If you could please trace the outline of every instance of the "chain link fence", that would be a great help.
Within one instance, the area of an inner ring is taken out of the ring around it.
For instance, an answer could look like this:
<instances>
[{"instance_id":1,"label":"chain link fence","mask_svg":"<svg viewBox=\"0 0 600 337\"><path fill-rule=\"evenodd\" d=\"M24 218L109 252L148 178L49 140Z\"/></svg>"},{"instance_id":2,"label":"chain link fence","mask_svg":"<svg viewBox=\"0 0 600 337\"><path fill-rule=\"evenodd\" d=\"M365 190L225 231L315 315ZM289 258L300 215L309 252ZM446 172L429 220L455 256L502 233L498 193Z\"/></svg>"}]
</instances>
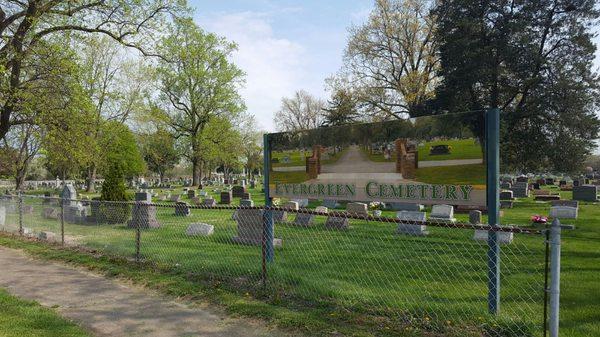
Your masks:
<instances>
[{"instance_id":1,"label":"chain link fence","mask_svg":"<svg viewBox=\"0 0 600 337\"><path fill-rule=\"evenodd\" d=\"M210 203L200 206L191 206L185 203L109 202L21 196L4 196L0 203L0 230L43 240L154 264L173 272L180 272L193 280L244 294L251 294L273 303L296 308L308 307L340 319L357 322L368 320L381 327L434 336L542 336L544 323L544 282L546 245L543 235L538 230L504 227L496 233L500 246L501 307L497 314L488 313L488 231L491 227L456 222L452 219L409 219L406 215L374 217L365 213L351 213L322 208L297 210L273 207L218 206ZM271 218L274 229L273 239L269 232Z\"/></svg>"}]
</instances>

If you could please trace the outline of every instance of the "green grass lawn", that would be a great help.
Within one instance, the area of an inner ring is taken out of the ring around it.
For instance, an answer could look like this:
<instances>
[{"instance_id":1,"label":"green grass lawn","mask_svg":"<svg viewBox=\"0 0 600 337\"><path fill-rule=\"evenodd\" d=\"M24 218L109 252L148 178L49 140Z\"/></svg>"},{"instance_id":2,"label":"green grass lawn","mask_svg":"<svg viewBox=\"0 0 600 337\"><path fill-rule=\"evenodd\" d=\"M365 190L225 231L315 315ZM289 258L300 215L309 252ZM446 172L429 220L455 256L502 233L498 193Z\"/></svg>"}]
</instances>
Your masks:
<instances>
[{"instance_id":1,"label":"green grass lawn","mask_svg":"<svg viewBox=\"0 0 600 337\"><path fill-rule=\"evenodd\" d=\"M458 185L462 184L486 186L486 169L484 164L476 164L474 165L462 165L450 166L430 167L418 168L416 171L416 181L432 184L454 184Z\"/></svg>"},{"instance_id":2,"label":"green grass lawn","mask_svg":"<svg viewBox=\"0 0 600 337\"><path fill-rule=\"evenodd\" d=\"M137 275L130 276L145 284L157 284L181 296L195 296L198 289L185 282L201 285L207 293L218 289L225 292L218 300L239 313L271 319L279 325L297 327L320 334L333 329L352 332L356 335L437 336L479 336L488 329L503 330L500 336L540 336L539 329L542 319L544 245L542 236L515 235L515 243L502 248L502 308L498 318L486 313L486 245L472 240L473 230L429 228L429 237L411 237L394 235L395 224L351 220L351 229L347 231L330 231L323 227L324 217L317 217L315 227L306 228L285 224L276 225L275 236L283 239L283 246L275 249L275 262L268 266L268 284L266 290L260 285L261 265L261 247L234 244L231 239L238 233L230 210L193 210L190 218L174 217L172 208L160 207L156 213L162 228L142 231L141 252L146 261L157 263L160 281ZM576 230L565 233L563 242L562 305L561 319L564 335L580 337L600 334L600 286L596 279L600 268L600 208L598 204L582 203L580 207L580 219L570 222L577 226ZM103 225L91 226L66 224L67 237L86 247L111 255L132 259L135 251L135 232L123 225ZM513 209L504 210L503 224L528 225L532 214L548 215L549 203L537 203L530 198L518 200ZM38 230L59 231L59 222L42 219L39 215L43 206L37 204L34 214L26 217L25 226ZM209 237L189 237L184 234L187 225L194 222L205 222L215 226L215 233ZM251 194L258 204L265 201L257 189ZM109 263L105 272L120 274L124 271L110 268ZM62 252L60 258L70 260L73 253ZM0 244L15 244L13 239L3 238ZM9 214L7 223L16 224L15 218ZM468 215L458 213L459 220L466 221ZM570 192L560 192L566 198L570 198ZM394 212L383 212L392 217Z\"/></svg>"},{"instance_id":3,"label":"green grass lawn","mask_svg":"<svg viewBox=\"0 0 600 337\"><path fill-rule=\"evenodd\" d=\"M462 139L460 140L451 140L427 142L418 147L418 151L419 161L453 160L458 159L480 159L483 155L481 146L476 143L474 139ZM452 147L450 154L438 155L430 155L430 147L431 147L436 145L448 145Z\"/></svg>"},{"instance_id":4,"label":"green grass lawn","mask_svg":"<svg viewBox=\"0 0 600 337\"><path fill-rule=\"evenodd\" d=\"M42 307L37 302L23 300L10 295L6 290L0 288L0 336L3 337L64 337L77 337L92 336L83 329L72 322L61 317L51 309Z\"/></svg>"},{"instance_id":5,"label":"green grass lawn","mask_svg":"<svg viewBox=\"0 0 600 337\"><path fill-rule=\"evenodd\" d=\"M281 167L302 166L306 166L305 157L312 155L312 151L305 151L304 156L301 151L295 150L289 150L285 151L272 151L271 154L272 159L276 159L280 162L272 162L272 167ZM323 165L328 164L332 164L336 162L347 149L347 148L334 154L322 154L321 161ZM283 164L282 159L285 157L289 157L289 162Z\"/></svg>"}]
</instances>

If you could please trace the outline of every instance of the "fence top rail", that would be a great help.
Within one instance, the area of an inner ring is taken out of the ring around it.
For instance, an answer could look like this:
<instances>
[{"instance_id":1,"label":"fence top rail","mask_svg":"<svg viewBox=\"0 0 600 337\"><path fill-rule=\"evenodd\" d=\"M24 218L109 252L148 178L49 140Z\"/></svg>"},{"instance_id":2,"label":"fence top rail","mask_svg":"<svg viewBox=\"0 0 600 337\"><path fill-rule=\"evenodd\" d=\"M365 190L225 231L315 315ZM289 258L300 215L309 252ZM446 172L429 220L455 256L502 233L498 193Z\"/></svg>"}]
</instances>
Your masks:
<instances>
[{"instance_id":1,"label":"fence top rail","mask_svg":"<svg viewBox=\"0 0 600 337\"><path fill-rule=\"evenodd\" d=\"M330 210L327 212L320 212L310 209L303 208L297 209L274 206L250 206L228 205L216 205L218 206L186 204L189 209L222 210L229 210L252 209L270 211L284 211L290 213L298 213L319 216L342 217L342 218L401 224L420 225L424 225L433 227L463 229L474 230L535 235L540 235L544 233L544 229L527 228L516 225L493 226L486 224L476 224L444 221L442 220L431 220L421 221L411 220L409 221L391 217L355 213L339 210ZM146 206L151 206L163 208L177 208L177 202L163 203L152 203L136 201L109 201L85 199L69 199L58 197L51 197L35 195L20 195L23 197L35 199L52 200L67 202L79 202L93 204L124 204L131 205L142 204ZM18 195L5 195L1 198L18 198Z\"/></svg>"}]
</instances>

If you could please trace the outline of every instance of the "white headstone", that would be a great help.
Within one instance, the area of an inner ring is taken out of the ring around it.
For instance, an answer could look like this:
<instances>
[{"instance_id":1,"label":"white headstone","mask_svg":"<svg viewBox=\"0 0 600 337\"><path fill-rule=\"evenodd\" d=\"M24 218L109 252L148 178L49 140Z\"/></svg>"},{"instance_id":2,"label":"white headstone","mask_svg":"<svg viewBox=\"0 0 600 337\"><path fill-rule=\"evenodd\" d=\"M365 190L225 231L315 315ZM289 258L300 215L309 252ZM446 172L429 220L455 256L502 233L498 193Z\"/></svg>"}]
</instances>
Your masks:
<instances>
[{"instance_id":1,"label":"white headstone","mask_svg":"<svg viewBox=\"0 0 600 337\"><path fill-rule=\"evenodd\" d=\"M186 231L186 235L191 236L209 236L213 234L214 230L214 226L204 223L192 223L187 227Z\"/></svg>"},{"instance_id":2,"label":"white headstone","mask_svg":"<svg viewBox=\"0 0 600 337\"><path fill-rule=\"evenodd\" d=\"M496 232L497 234L497 242L501 244L508 244L512 243L514 238L512 232ZM486 242L487 244L488 238L488 231L484 230L475 230L474 237L473 235L473 240Z\"/></svg>"},{"instance_id":3,"label":"white headstone","mask_svg":"<svg viewBox=\"0 0 600 337\"><path fill-rule=\"evenodd\" d=\"M6 221L6 208L4 206L0 206L0 226L4 226Z\"/></svg>"},{"instance_id":4,"label":"white headstone","mask_svg":"<svg viewBox=\"0 0 600 337\"><path fill-rule=\"evenodd\" d=\"M442 205L434 205L432 208L431 214L429 218L433 220L438 220L454 222L457 220L454 217L454 211L453 206L440 204Z\"/></svg>"},{"instance_id":5,"label":"white headstone","mask_svg":"<svg viewBox=\"0 0 600 337\"><path fill-rule=\"evenodd\" d=\"M565 206L554 206L550 208L550 217L554 218L565 219L577 219L578 215L578 208Z\"/></svg>"},{"instance_id":6,"label":"white headstone","mask_svg":"<svg viewBox=\"0 0 600 337\"><path fill-rule=\"evenodd\" d=\"M317 206L315 209L316 212L323 213L327 214L328 212L328 208L324 206Z\"/></svg>"},{"instance_id":7,"label":"white headstone","mask_svg":"<svg viewBox=\"0 0 600 337\"><path fill-rule=\"evenodd\" d=\"M308 207L309 202L308 199L295 199L291 201L293 201L297 202L300 208L303 208Z\"/></svg>"},{"instance_id":8,"label":"white headstone","mask_svg":"<svg viewBox=\"0 0 600 337\"><path fill-rule=\"evenodd\" d=\"M426 213L417 211L399 211L396 215L399 220L405 221L408 223L398 223L396 232L399 234L417 235L420 236L428 235L427 226L415 224L417 222L422 222L426 221Z\"/></svg>"}]
</instances>

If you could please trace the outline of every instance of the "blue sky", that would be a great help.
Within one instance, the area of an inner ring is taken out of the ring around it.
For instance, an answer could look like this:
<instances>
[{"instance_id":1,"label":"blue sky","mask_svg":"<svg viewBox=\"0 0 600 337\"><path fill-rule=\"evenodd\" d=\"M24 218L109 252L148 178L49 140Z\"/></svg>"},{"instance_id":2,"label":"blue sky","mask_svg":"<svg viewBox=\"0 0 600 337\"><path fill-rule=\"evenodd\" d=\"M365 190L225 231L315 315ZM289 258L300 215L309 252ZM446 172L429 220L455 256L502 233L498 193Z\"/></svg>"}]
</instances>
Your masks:
<instances>
[{"instance_id":1,"label":"blue sky","mask_svg":"<svg viewBox=\"0 0 600 337\"><path fill-rule=\"evenodd\" d=\"M234 58L237 65L247 73L247 83L242 93L249 112L257 117L260 128L269 131L274 131L272 115L279 107L282 96L291 96L296 90L304 89L317 96L327 98L328 94L324 89L324 80L340 68L347 37L347 29L353 24L359 24L365 21L373 5L373 0L327 0L321 1L311 0L297 1L287 0L190 0L190 5L195 8L195 20L202 27L225 37L238 43L239 49ZM596 52L596 68L600 67L600 51ZM600 42L596 37L596 43Z\"/></svg>"}]
</instances>

